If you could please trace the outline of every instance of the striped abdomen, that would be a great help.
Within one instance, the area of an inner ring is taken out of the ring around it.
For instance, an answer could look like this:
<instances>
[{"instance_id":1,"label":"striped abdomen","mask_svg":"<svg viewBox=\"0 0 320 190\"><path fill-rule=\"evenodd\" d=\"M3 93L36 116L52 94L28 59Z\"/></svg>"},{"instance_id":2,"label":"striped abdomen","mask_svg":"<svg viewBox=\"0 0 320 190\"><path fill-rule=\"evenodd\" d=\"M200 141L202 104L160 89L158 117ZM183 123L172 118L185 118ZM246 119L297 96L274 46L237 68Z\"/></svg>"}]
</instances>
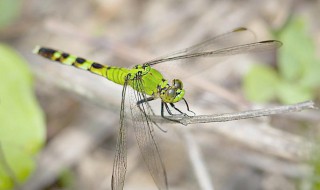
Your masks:
<instances>
[{"instance_id":1,"label":"striped abdomen","mask_svg":"<svg viewBox=\"0 0 320 190\"><path fill-rule=\"evenodd\" d=\"M36 47L33 52L51 60L59 62L66 65L71 65L78 68L85 70L87 70L91 72L104 77L118 84L123 85L124 83L125 77L129 72L129 70L125 68L107 66L82 58L60 51L49 48L41 47Z\"/></svg>"}]
</instances>

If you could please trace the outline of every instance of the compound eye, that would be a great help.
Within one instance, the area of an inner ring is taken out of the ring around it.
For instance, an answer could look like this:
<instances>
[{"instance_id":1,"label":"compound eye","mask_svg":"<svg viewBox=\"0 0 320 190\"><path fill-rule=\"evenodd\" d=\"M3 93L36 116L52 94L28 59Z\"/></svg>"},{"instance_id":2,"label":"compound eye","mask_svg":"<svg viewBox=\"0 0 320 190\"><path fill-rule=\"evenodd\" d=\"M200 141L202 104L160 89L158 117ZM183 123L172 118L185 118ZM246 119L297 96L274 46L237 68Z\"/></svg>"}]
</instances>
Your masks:
<instances>
[{"instance_id":1,"label":"compound eye","mask_svg":"<svg viewBox=\"0 0 320 190\"><path fill-rule=\"evenodd\" d=\"M182 89L183 87L182 81L178 80L180 79L175 79L174 78L173 83L174 88L178 89Z\"/></svg>"},{"instance_id":2,"label":"compound eye","mask_svg":"<svg viewBox=\"0 0 320 190\"><path fill-rule=\"evenodd\" d=\"M166 95L169 97L173 97L173 99L176 95L176 90L174 89L169 89L168 91L167 89Z\"/></svg>"}]
</instances>

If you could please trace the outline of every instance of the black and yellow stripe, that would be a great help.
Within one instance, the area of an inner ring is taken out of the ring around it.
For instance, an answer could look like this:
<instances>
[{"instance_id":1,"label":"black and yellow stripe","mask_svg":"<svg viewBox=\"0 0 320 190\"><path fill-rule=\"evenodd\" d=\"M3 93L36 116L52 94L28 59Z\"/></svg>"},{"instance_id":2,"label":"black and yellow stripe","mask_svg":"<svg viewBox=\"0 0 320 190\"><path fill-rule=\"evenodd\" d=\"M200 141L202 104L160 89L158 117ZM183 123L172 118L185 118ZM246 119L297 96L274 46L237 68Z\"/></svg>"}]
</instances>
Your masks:
<instances>
[{"instance_id":1,"label":"black and yellow stripe","mask_svg":"<svg viewBox=\"0 0 320 190\"><path fill-rule=\"evenodd\" d=\"M79 57L60 51L49 48L41 47L37 46L34 50L33 52L42 56L48 59L59 62L66 65L71 65L78 68L85 70L87 70L91 72L104 77L118 84L123 85L126 76L130 71L127 69L118 67L103 65L102 64Z\"/></svg>"}]
</instances>

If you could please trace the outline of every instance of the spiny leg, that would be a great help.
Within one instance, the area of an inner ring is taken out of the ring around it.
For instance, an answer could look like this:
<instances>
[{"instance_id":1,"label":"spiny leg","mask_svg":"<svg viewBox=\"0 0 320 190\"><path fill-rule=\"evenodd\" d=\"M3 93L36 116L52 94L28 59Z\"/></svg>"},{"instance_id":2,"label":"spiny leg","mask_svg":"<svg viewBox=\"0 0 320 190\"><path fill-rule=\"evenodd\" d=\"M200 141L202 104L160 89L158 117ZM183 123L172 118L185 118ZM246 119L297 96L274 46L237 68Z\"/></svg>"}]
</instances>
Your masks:
<instances>
[{"instance_id":1,"label":"spiny leg","mask_svg":"<svg viewBox=\"0 0 320 190\"><path fill-rule=\"evenodd\" d=\"M145 109L143 105L141 104L146 103L150 101L152 101L156 98L152 97L147 97L145 98L140 98L140 100L136 103L138 107L142 113L145 113ZM147 115L144 116L149 117Z\"/></svg>"},{"instance_id":2,"label":"spiny leg","mask_svg":"<svg viewBox=\"0 0 320 190\"><path fill-rule=\"evenodd\" d=\"M155 98L153 97L147 97L146 99L142 99L137 102L137 104L138 106L143 103L155 100Z\"/></svg>"},{"instance_id":3,"label":"spiny leg","mask_svg":"<svg viewBox=\"0 0 320 190\"><path fill-rule=\"evenodd\" d=\"M162 117L167 119L167 118L164 114L164 107L165 107L168 113L168 114L172 116L173 115L171 111L168 107L166 103L162 101L161 102L161 115Z\"/></svg>"},{"instance_id":4,"label":"spiny leg","mask_svg":"<svg viewBox=\"0 0 320 190\"><path fill-rule=\"evenodd\" d=\"M189 115L183 112L178 108L176 107L174 103L169 103L171 107L175 109L177 111L182 115L185 116L189 116ZM163 105L164 105L166 109L169 114L169 115L173 116L171 115L180 115L178 114L172 114L172 113L167 104L168 103L163 103ZM189 106L186 100L183 98L184 103L185 102L187 109L187 111L193 113L195 116L195 113L194 112L190 110Z\"/></svg>"},{"instance_id":5,"label":"spiny leg","mask_svg":"<svg viewBox=\"0 0 320 190\"><path fill-rule=\"evenodd\" d=\"M172 103L170 103L170 106L180 113L181 114L186 114L184 113L179 109Z\"/></svg>"},{"instance_id":6,"label":"spiny leg","mask_svg":"<svg viewBox=\"0 0 320 190\"><path fill-rule=\"evenodd\" d=\"M162 101L161 104L161 116L165 119L175 122L182 123L178 120L180 119L173 119L169 117L164 115L164 107L165 107L169 115L172 116L174 115L171 111L166 103Z\"/></svg>"},{"instance_id":7,"label":"spiny leg","mask_svg":"<svg viewBox=\"0 0 320 190\"><path fill-rule=\"evenodd\" d=\"M141 112L145 114L145 117L150 117L146 114L144 106L141 104L146 103L147 103L147 102L155 100L155 98L153 97L145 97L147 98L143 98L138 101L136 102L138 103L136 103ZM161 128L161 127L152 121L156 127L157 126L162 132L166 132L168 131ZM150 109L152 113L153 115L154 113L153 114L153 110Z\"/></svg>"},{"instance_id":8,"label":"spiny leg","mask_svg":"<svg viewBox=\"0 0 320 190\"><path fill-rule=\"evenodd\" d=\"M189 108L189 106L185 98L181 99L185 102L187 109L187 111L193 113L195 117L195 114L196 116L195 112L191 111Z\"/></svg>"},{"instance_id":9,"label":"spiny leg","mask_svg":"<svg viewBox=\"0 0 320 190\"><path fill-rule=\"evenodd\" d=\"M161 116L165 119L176 122L180 123L179 120L173 119L164 115L164 107L165 107L167 111L170 116L174 115L176 115L172 113L168 106L165 102L161 101ZM153 97L148 97L140 100L136 103L139 109L144 113L144 108L140 106L142 105L140 104L146 103L150 101L152 101L156 99ZM170 105L174 108L182 114L180 115L185 115L187 115L181 111L173 105L174 106ZM166 132L166 131L162 129L157 125L156 125L161 131ZM188 105L187 108L189 108ZM189 109L188 111L190 111ZM178 114L179 116L180 114Z\"/></svg>"},{"instance_id":10,"label":"spiny leg","mask_svg":"<svg viewBox=\"0 0 320 190\"><path fill-rule=\"evenodd\" d=\"M165 107L167 111L170 116L175 115L171 112L170 108L169 108L167 103L163 102L163 104Z\"/></svg>"},{"instance_id":11,"label":"spiny leg","mask_svg":"<svg viewBox=\"0 0 320 190\"><path fill-rule=\"evenodd\" d=\"M181 114L173 114L175 115L185 117L185 116L190 117L189 115L183 112L174 105L174 103L170 103L170 106L180 113Z\"/></svg>"}]
</instances>

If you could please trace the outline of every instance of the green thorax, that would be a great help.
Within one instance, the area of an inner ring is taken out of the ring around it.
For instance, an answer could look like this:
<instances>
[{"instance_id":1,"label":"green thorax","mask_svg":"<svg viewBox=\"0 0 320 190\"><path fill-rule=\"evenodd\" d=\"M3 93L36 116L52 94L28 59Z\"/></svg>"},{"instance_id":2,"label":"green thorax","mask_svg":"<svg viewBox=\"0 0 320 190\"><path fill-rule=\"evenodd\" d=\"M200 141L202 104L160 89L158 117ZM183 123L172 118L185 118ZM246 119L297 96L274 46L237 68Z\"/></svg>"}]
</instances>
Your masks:
<instances>
[{"instance_id":1,"label":"green thorax","mask_svg":"<svg viewBox=\"0 0 320 190\"><path fill-rule=\"evenodd\" d=\"M164 87L166 86L168 82L164 79L162 74L158 71L154 69L147 65L137 65L128 72L130 75L130 79L129 84L131 87L137 91L142 92L148 95L158 97L158 91L159 87Z\"/></svg>"},{"instance_id":2,"label":"green thorax","mask_svg":"<svg viewBox=\"0 0 320 190\"><path fill-rule=\"evenodd\" d=\"M168 82L159 71L153 68L146 64L142 65L138 65L129 71L130 75L130 80L129 85L137 91L142 92L155 98L161 98L163 102L170 103L174 103L179 101L183 98L185 93L182 82L180 80L176 79L173 80L171 86Z\"/></svg>"}]
</instances>

